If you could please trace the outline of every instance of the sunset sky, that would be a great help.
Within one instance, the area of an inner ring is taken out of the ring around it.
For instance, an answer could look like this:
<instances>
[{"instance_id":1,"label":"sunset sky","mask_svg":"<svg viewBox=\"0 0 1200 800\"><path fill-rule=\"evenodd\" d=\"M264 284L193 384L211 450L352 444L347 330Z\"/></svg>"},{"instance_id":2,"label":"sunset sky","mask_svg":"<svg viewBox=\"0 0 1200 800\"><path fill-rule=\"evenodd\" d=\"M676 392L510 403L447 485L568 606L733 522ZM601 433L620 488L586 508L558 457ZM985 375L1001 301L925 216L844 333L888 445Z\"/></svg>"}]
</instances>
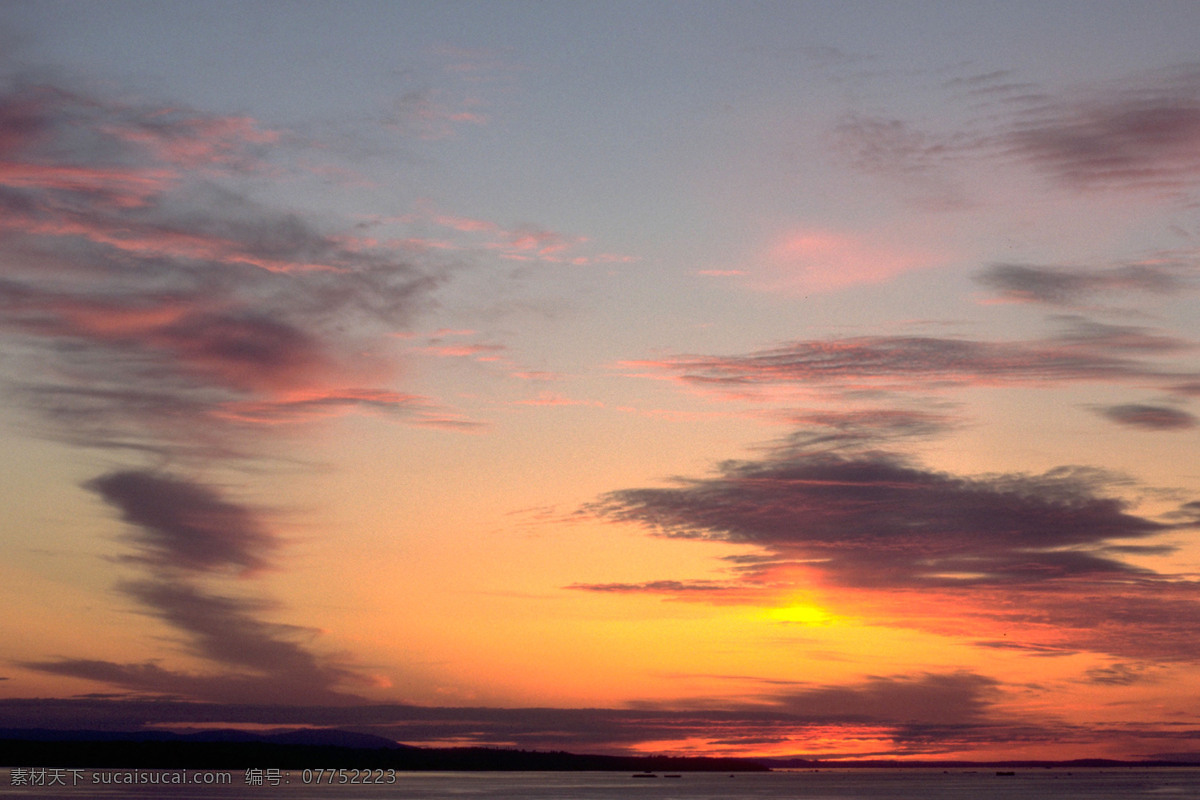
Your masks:
<instances>
[{"instance_id":1,"label":"sunset sky","mask_svg":"<svg viewBox=\"0 0 1200 800\"><path fill-rule=\"evenodd\" d=\"M70 3L0 2L0 643L0 728L157 729L339 727L424 745L488 745L583 752L985 759L1200 757L1200 4L1192 2L638 2Z\"/></svg>"}]
</instances>

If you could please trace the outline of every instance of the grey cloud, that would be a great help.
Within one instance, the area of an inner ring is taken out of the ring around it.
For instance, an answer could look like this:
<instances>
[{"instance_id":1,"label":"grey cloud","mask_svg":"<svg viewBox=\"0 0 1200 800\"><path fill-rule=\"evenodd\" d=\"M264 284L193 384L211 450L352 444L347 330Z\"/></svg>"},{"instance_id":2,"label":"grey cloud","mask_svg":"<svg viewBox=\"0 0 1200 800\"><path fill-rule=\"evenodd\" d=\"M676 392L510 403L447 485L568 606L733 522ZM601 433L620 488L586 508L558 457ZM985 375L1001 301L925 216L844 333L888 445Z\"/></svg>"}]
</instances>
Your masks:
<instances>
[{"instance_id":1,"label":"grey cloud","mask_svg":"<svg viewBox=\"0 0 1200 800\"><path fill-rule=\"evenodd\" d=\"M1064 101L1032 107L1022 114L1006 138L1015 152L1062 183L1078 189L1158 188L1179 189L1193 184L1200 173L1200 73L1188 67L1171 74L1152 77L1133 86L1094 92L1091 97L1074 102Z\"/></svg>"},{"instance_id":2,"label":"grey cloud","mask_svg":"<svg viewBox=\"0 0 1200 800\"><path fill-rule=\"evenodd\" d=\"M1196 427L1198 423L1196 417L1189 413L1172 407L1143 404L1123 404L1099 409L1101 415L1113 421L1126 426L1154 431L1161 431L1187 429Z\"/></svg>"},{"instance_id":3,"label":"grey cloud","mask_svg":"<svg viewBox=\"0 0 1200 800\"><path fill-rule=\"evenodd\" d=\"M961 420L948 411L876 407L852 411L794 411L779 415L786 421L799 427L782 442L783 449L834 449L847 450L892 443L932 438L946 433L956 427Z\"/></svg>"},{"instance_id":4,"label":"grey cloud","mask_svg":"<svg viewBox=\"0 0 1200 800\"><path fill-rule=\"evenodd\" d=\"M952 151L951 145L911 126L900 119L852 115L842 119L835 129L836 140L853 165L866 171L899 171L909 173L921 173L937 170Z\"/></svg>"},{"instance_id":5,"label":"grey cloud","mask_svg":"<svg viewBox=\"0 0 1200 800\"><path fill-rule=\"evenodd\" d=\"M22 664L26 668L44 673L100 682L141 693L151 693L169 697L187 697L215 703L285 703L308 702L343 704L360 699L351 695L334 692L323 686L296 686L273 675L267 676L240 675L227 672L209 675L200 675L169 670L155 663L125 664L100 660L64 659L59 661L29 662ZM69 728L87 725L86 718L77 718L61 727ZM27 726L42 727L33 716Z\"/></svg>"},{"instance_id":6,"label":"grey cloud","mask_svg":"<svg viewBox=\"0 0 1200 800\"><path fill-rule=\"evenodd\" d=\"M993 640L989 641L979 641L973 642L973 646L993 649L1012 650L1040 657L1060 657L1074 655L1076 651L1058 646L1002 640Z\"/></svg>"},{"instance_id":7,"label":"grey cloud","mask_svg":"<svg viewBox=\"0 0 1200 800\"><path fill-rule=\"evenodd\" d=\"M38 409L38 416L31 426L37 435L62 441L76 446L139 454L155 458L186 456L203 461L246 456L245 440L230 435L231 421L227 418L210 423L204 418L227 406L225 395L201 390L190 392L158 388L149 390L108 384L97 386L89 382L83 385L69 386L52 383L30 383L14 388L13 393L29 406ZM277 412L276 404L271 404L270 412Z\"/></svg>"},{"instance_id":8,"label":"grey cloud","mask_svg":"<svg viewBox=\"0 0 1200 800\"><path fill-rule=\"evenodd\" d=\"M913 730L940 714L943 735L962 737L986 725L994 737L1004 721L991 717L998 685L991 679L968 672L876 677L842 686L815 686L767 695L755 702L713 700L704 708L669 708L658 704L632 708L557 709L553 708L468 708L422 707L398 704L250 702L231 700L197 703L165 698L159 700L95 698L28 701L0 699L0 727L43 727L58 728L129 729L194 724L317 725L375 734L413 744L446 741L468 744L600 752L629 752L642 743L655 742L661 750L670 750L670 743L701 739L718 746L720 742L801 740L831 726L843 726L849 731L865 725L874 729L873 735L894 735L903 751ZM111 682L137 689L154 683L164 688L179 684L178 677L151 665L123 667L105 662L69 662L58 666L62 674L104 674Z\"/></svg>"},{"instance_id":9,"label":"grey cloud","mask_svg":"<svg viewBox=\"0 0 1200 800\"><path fill-rule=\"evenodd\" d=\"M937 211L962 208L971 204L953 168L954 164L965 155L968 145L963 135L939 135L915 128L903 120L888 117L853 114L843 118L833 129L834 149L854 168L863 172L878 175L898 183L919 206Z\"/></svg>"},{"instance_id":10,"label":"grey cloud","mask_svg":"<svg viewBox=\"0 0 1200 800\"><path fill-rule=\"evenodd\" d=\"M958 725L981 721L985 716L998 683L994 680L974 673L963 671L945 674L928 673L915 677L873 677L863 683L846 687L821 687L790 692L779 696L775 702L791 713L805 719L874 722L884 720L898 724L931 723L946 725Z\"/></svg>"},{"instance_id":11,"label":"grey cloud","mask_svg":"<svg viewBox=\"0 0 1200 800\"><path fill-rule=\"evenodd\" d=\"M341 687L362 682L361 674L350 664L313 652L304 641L314 637L314 631L261 619L268 606L259 600L217 594L180 580L154 580L125 583L119 589L184 637L184 650L216 667L205 673L184 672L163 667L156 662L124 663L91 659L69 658L23 663L30 670L102 682L138 692L219 702L235 702L343 704L360 699Z\"/></svg>"},{"instance_id":12,"label":"grey cloud","mask_svg":"<svg viewBox=\"0 0 1200 800\"><path fill-rule=\"evenodd\" d=\"M609 519L641 523L660 535L757 545L780 559L808 562L834 580L851 585L874 586L949 585L978 582L1040 582L1073 575L1135 575L1141 571L1108 556L1103 546L1111 539L1143 538L1168 530L1168 525L1127 513L1121 500L1101 495L1102 483L1094 473L1063 468L1040 475L1001 475L966 478L924 469L896 456L875 452L852 455L798 452L778 454L759 461L724 462L712 478L679 480L674 488L622 490L608 494L589 509Z\"/></svg>"},{"instance_id":13,"label":"grey cloud","mask_svg":"<svg viewBox=\"0 0 1200 800\"><path fill-rule=\"evenodd\" d=\"M1080 352L1109 353L1126 357L1132 354L1163 355L1185 352L1196 348L1196 342L1162 334L1141 326L1119 325L1100 322L1076 315L1059 315L1052 317L1065 327L1052 341ZM1147 377L1153 376L1153 372L1148 372Z\"/></svg>"},{"instance_id":14,"label":"grey cloud","mask_svg":"<svg viewBox=\"0 0 1200 800\"><path fill-rule=\"evenodd\" d=\"M168 567L200 572L226 570L253 571L267 567L268 557L278 545L278 540L251 510L222 498L215 490L197 483L150 472L130 470L110 473L91 480L85 486L99 494L106 502L120 510L122 518L133 527L130 537L140 552L140 558L158 567Z\"/></svg>"},{"instance_id":15,"label":"grey cloud","mask_svg":"<svg viewBox=\"0 0 1200 800\"><path fill-rule=\"evenodd\" d=\"M318 686L330 683L331 673L319 666L316 657L293 641L299 636L311 637L312 631L285 625L265 622L257 617L265 610L263 602L214 594L180 582L143 581L124 585L123 590L177 630L191 634L197 654L207 659L225 664L256 669L280 679Z\"/></svg>"},{"instance_id":16,"label":"grey cloud","mask_svg":"<svg viewBox=\"0 0 1200 800\"><path fill-rule=\"evenodd\" d=\"M1105 667L1098 667L1087 670L1086 675L1088 682L1110 685L1130 685L1148 680L1145 668L1140 666L1123 663L1115 663Z\"/></svg>"},{"instance_id":17,"label":"grey cloud","mask_svg":"<svg viewBox=\"0 0 1200 800\"><path fill-rule=\"evenodd\" d=\"M976 277L979 282L997 291L1000 296L1013 300L1063 306L1075 305L1095 294L1105 292L1140 292L1167 294L1195 286L1195 268L1182 265L1168 266L1152 264L1134 264L1105 268L1085 269L1002 263L991 265Z\"/></svg>"},{"instance_id":18,"label":"grey cloud","mask_svg":"<svg viewBox=\"0 0 1200 800\"><path fill-rule=\"evenodd\" d=\"M274 698L275 702L317 701L344 702L352 697L340 688L362 679L352 666L319 654L307 645L315 631L267 621L264 616L271 606L263 600L219 594L203 587L200 581L232 572L247 573L267 568L279 542L258 513L223 496L211 486L161 473L130 470L108 473L84 484L121 513L131 529L127 536L138 552L130 560L145 566L151 578L122 583L118 589L183 637L184 650L216 666L220 670L206 675L167 670L154 663L128 664L74 658L25 665L35 670L107 682L132 689L224 701Z\"/></svg>"}]
</instances>

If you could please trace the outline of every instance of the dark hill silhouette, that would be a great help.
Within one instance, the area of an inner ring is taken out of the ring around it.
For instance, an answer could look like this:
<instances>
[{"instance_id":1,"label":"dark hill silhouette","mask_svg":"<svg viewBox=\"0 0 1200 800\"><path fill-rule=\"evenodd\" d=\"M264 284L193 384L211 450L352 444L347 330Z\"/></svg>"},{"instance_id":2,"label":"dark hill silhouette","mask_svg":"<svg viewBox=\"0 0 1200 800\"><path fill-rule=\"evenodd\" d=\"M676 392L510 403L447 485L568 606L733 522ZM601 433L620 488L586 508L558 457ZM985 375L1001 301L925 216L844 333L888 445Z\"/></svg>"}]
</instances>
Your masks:
<instances>
[{"instance_id":1,"label":"dark hill silhouette","mask_svg":"<svg viewBox=\"0 0 1200 800\"><path fill-rule=\"evenodd\" d=\"M0 759L4 766L79 768L220 769L275 768L297 770L321 768L421 770L438 771L726 771L768 771L764 764L745 759L586 755L491 748L428 748L403 745L381 737L336 730L301 730L270 734L257 734L240 731L207 731L198 733L13 730L0 730Z\"/></svg>"}]
</instances>

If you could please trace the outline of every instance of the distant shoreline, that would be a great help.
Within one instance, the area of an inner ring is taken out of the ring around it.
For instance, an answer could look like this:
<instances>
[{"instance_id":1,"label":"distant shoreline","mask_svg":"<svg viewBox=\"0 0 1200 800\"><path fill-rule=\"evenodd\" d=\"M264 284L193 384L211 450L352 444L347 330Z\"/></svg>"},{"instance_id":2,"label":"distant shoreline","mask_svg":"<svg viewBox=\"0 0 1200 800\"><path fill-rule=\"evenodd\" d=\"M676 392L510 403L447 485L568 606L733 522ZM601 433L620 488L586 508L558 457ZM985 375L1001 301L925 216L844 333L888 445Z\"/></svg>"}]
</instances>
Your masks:
<instances>
[{"instance_id":1,"label":"distant shoreline","mask_svg":"<svg viewBox=\"0 0 1200 800\"><path fill-rule=\"evenodd\" d=\"M1084 769L1107 768L1200 768L1200 762L1157 759L1130 761L1092 758L1065 760L1008 760L984 761L866 759L827 760L799 758L632 756L581 754L559 751L537 751L486 747L430 748L399 744L378 737L335 731L301 731L284 734L260 735L231 731L190 734L82 731L0 730L0 753L8 768L250 769L254 768L307 769L390 769L398 771L522 771L749 772L887 768L892 769Z\"/></svg>"}]
</instances>

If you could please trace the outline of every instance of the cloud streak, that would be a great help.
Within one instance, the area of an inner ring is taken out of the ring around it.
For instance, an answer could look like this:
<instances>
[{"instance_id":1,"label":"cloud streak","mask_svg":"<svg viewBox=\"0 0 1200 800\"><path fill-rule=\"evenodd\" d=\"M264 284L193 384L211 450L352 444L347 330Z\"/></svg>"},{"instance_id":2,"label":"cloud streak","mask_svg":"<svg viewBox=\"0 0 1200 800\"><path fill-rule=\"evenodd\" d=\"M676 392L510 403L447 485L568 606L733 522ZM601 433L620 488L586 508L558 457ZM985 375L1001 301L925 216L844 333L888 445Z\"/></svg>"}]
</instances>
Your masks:
<instances>
[{"instance_id":1,"label":"cloud streak","mask_svg":"<svg viewBox=\"0 0 1200 800\"><path fill-rule=\"evenodd\" d=\"M1072 317L1066 330L1057 336L1040 339L995 342L975 339L920 336L868 336L797 341L740 356L680 355L659 360L625 362L629 366L649 368L671 374L684 383L736 393L754 390L755 386L783 385L829 387L844 391L862 389L912 391L971 386L1050 386L1081 382L1158 383L1194 379L1195 373L1170 371L1144 357L1174 353L1192 347L1191 343L1132 326L1107 325Z\"/></svg>"}]
</instances>

